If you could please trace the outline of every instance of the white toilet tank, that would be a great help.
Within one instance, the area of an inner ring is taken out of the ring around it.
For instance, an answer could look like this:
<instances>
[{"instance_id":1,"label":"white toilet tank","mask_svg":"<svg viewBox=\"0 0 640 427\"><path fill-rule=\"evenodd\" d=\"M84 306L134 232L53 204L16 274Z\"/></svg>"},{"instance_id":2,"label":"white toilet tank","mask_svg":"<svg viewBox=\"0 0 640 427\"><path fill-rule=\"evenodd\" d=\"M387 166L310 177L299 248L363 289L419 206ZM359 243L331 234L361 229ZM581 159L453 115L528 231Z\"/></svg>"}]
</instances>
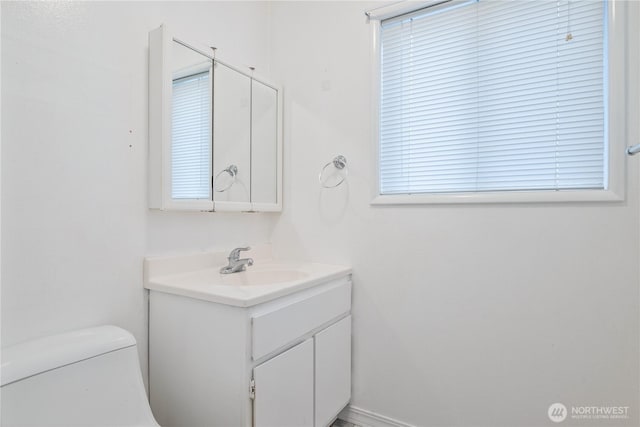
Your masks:
<instances>
[{"instance_id":1,"label":"white toilet tank","mask_svg":"<svg viewBox=\"0 0 640 427\"><path fill-rule=\"evenodd\" d=\"M27 426L39 427L56 426L72 427L141 426L158 426L151 412L142 380L135 339L129 332L114 326L101 326L33 340L2 349L0 377L1 381L1 404L0 409L1 425L10 427Z\"/></svg>"}]
</instances>

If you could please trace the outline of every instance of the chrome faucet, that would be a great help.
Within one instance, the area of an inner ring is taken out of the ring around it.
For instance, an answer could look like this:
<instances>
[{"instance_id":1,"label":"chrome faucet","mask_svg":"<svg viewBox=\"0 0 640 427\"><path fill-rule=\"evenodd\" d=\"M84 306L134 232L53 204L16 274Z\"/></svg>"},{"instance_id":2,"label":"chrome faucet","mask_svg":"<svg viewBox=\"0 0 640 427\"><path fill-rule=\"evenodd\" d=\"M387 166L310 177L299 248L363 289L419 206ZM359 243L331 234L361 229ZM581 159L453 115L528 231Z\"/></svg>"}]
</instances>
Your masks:
<instances>
[{"instance_id":1,"label":"chrome faucet","mask_svg":"<svg viewBox=\"0 0 640 427\"><path fill-rule=\"evenodd\" d=\"M247 251L251 249L250 247L246 247L242 248L236 248L232 250L228 258L229 264L226 266L221 268L220 271L221 274L227 274L245 271L247 265L249 266L253 265L253 258L248 258L240 259L239 257L241 251Z\"/></svg>"}]
</instances>

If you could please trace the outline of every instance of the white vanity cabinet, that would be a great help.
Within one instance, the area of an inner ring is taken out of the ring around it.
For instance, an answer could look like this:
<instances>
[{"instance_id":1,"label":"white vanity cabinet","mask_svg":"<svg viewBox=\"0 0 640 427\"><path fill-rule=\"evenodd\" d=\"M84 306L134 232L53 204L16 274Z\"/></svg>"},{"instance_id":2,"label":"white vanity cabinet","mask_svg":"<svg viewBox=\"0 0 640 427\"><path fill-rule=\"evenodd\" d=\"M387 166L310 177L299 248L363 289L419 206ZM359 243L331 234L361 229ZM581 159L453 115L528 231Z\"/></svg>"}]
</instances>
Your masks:
<instances>
[{"instance_id":1,"label":"white vanity cabinet","mask_svg":"<svg viewBox=\"0 0 640 427\"><path fill-rule=\"evenodd\" d=\"M350 400L351 342L351 276L346 272L342 275L336 274L324 281L318 280L312 286L255 305L245 306L216 302L165 290L160 291L150 286L149 326L150 334L149 361L150 401L155 417L162 426L199 427L206 426L281 427L328 426Z\"/></svg>"}]
</instances>

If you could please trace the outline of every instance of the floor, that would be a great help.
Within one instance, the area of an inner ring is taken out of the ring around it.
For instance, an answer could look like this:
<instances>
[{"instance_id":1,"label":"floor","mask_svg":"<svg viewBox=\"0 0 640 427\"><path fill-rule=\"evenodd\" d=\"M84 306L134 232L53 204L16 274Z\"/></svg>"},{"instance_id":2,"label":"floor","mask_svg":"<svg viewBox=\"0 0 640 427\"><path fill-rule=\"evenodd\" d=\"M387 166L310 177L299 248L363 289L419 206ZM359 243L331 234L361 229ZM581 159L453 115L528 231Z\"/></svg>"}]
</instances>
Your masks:
<instances>
[{"instance_id":1,"label":"floor","mask_svg":"<svg viewBox=\"0 0 640 427\"><path fill-rule=\"evenodd\" d=\"M330 426L333 427L359 427L351 423L338 419Z\"/></svg>"}]
</instances>

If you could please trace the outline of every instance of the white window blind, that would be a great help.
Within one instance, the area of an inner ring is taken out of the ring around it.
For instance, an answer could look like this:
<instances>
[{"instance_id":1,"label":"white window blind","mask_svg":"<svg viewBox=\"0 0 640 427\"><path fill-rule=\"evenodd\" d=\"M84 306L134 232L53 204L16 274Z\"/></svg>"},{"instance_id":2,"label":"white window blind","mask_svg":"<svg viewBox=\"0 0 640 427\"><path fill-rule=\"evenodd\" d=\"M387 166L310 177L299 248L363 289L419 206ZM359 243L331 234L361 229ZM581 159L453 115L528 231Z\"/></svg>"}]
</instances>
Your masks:
<instances>
[{"instance_id":1,"label":"white window blind","mask_svg":"<svg viewBox=\"0 0 640 427\"><path fill-rule=\"evenodd\" d=\"M204 72L173 80L172 103L172 138L171 151L172 173L172 199L211 199L211 100L209 72Z\"/></svg>"},{"instance_id":2,"label":"white window blind","mask_svg":"<svg viewBox=\"0 0 640 427\"><path fill-rule=\"evenodd\" d=\"M556 1L540 0L528 1L480 0L463 2L452 2L383 21L381 25L381 83L379 169L381 194L448 193L525 190L607 189L606 58L606 3L588 0Z\"/></svg>"}]
</instances>

